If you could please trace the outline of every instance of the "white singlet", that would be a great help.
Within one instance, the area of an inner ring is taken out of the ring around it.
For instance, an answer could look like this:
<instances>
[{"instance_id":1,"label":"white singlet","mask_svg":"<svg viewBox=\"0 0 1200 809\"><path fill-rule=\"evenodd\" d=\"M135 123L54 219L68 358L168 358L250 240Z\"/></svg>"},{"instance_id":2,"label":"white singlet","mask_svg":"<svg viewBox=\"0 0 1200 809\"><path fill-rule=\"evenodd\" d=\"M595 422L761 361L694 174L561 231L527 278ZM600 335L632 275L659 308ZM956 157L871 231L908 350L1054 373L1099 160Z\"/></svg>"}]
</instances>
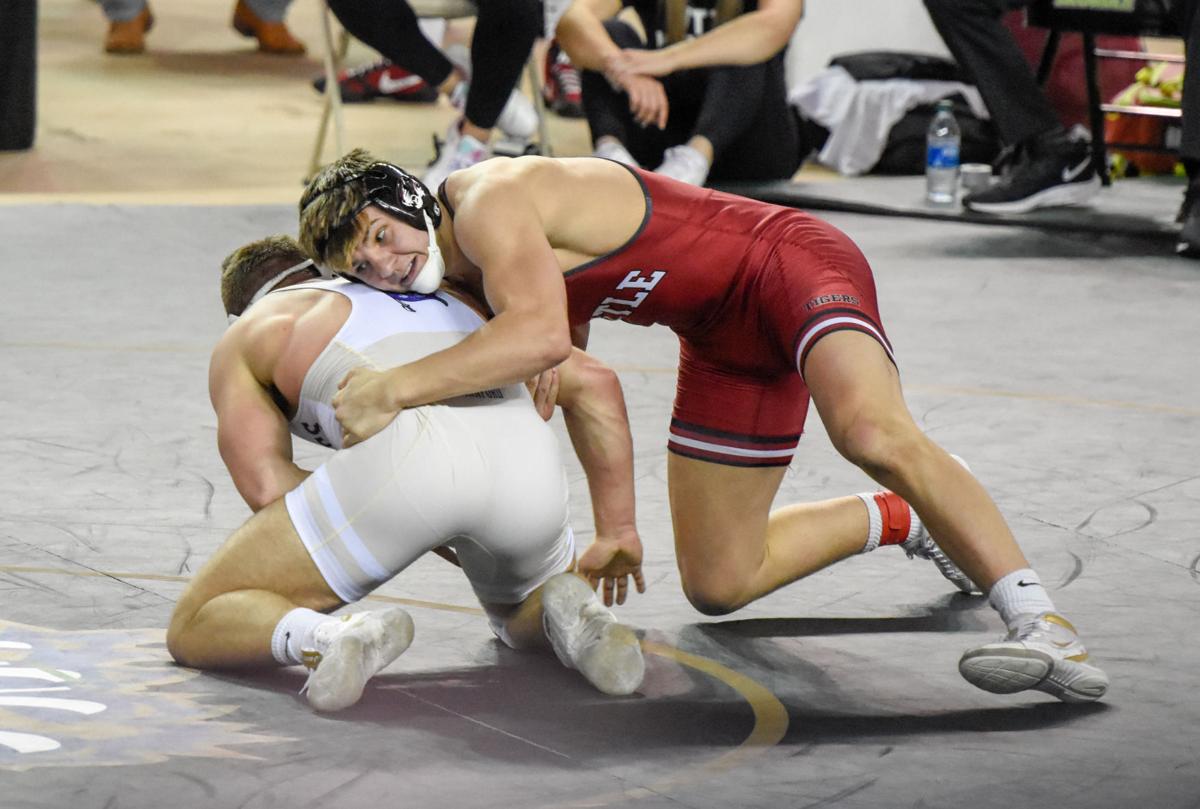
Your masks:
<instances>
[{"instance_id":1,"label":"white singlet","mask_svg":"<svg viewBox=\"0 0 1200 809\"><path fill-rule=\"evenodd\" d=\"M284 499L293 524L328 585L344 602L356 601L436 546L453 546L480 602L518 604L550 576L567 569L575 553L568 521L566 480L554 431L539 417L523 384L402 411L387 428L359 445L335 453ZM341 432L330 404L340 381L355 366L383 369L408 363L460 341L484 322L473 310L450 295L391 294L340 279L293 286L272 293L318 288L344 295L351 301L351 315L306 373L292 429L299 437L339 449Z\"/></svg>"}]
</instances>

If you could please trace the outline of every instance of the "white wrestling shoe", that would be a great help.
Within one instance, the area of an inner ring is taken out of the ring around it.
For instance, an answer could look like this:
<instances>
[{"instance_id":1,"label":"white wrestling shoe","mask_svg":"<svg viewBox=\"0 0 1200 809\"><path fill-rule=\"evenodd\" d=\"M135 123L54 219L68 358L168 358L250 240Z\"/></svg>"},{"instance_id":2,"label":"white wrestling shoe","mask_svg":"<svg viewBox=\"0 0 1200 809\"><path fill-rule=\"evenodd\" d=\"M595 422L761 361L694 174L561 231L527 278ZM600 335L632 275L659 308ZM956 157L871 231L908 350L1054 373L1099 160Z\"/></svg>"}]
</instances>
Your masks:
<instances>
[{"instance_id":1,"label":"white wrestling shoe","mask_svg":"<svg viewBox=\"0 0 1200 809\"><path fill-rule=\"evenodd\" d=\"M966 594L983 591L953 562L949 559L929 534L922 522L920 532L916 537L899 544L910 559L915 557L932 561L945 578L955 585L960 591ZM971 468L961 457L952 454L951 457L969 472Z\"/></svg>"},{"instance_id":2,"label":"white wrestling shoe","mask_svg":"<svg viewBox=\"0 0 1200 809\"><path fill-rule=\"evenodd\" d=\"M910 559L915 557L932 561L945 578L955 585L962 593L969 594L982 591L939 547L922 524L919 535L900 544Z\"/></svg>"},{"instance_id":3,"label":"white wrestling shoe","mask_svg":"<svg viewBox=\"0 0 1200 809\"><path fill-rule=\"evenodd\" d=\"M959 662L960 673L970 683L992 693L1007 694L1029 689L1039 690L1068 703L1097 701L1106 693L1109 683L1108 677L1101 669L1088 663L1089 656L1072 625L1057 613L1045 612L1018 616L1019 625L1002 640L971 649L964 653Z\"/></svg>"},{"instance_id":4,"label":"white wrestling shoe","mask_svg":"<svg viewBox=\"0 0 1200 809\"><path fill-rule=\"evenodd\" d=\"M410 646L414 633L413 621L407 612L399 608L355 613L341 617L341 621L324 624L316 629L314 640L324 651L304 649L304 664L312 670L301 693L305 693L310 704L318 711L337 711L355 704L360 698L368 680L392 662Z\"/></svg>"},{"instance_id":5,"label":"white wrestling shoe","mask_svg":"<svg viewBox=\"0 0 1200 809\"><path fill-rule=\"evenodd\" d=\"M633 693L641 684L645 671L645 663L637 637L631 629L617 622L612 612L603 606L585 581L572 573L561 573L547 580L542 592L544 630L557 656L565 666L579 670L589 682L605 694L621 696Z\"/></svg>"}]
</instances>

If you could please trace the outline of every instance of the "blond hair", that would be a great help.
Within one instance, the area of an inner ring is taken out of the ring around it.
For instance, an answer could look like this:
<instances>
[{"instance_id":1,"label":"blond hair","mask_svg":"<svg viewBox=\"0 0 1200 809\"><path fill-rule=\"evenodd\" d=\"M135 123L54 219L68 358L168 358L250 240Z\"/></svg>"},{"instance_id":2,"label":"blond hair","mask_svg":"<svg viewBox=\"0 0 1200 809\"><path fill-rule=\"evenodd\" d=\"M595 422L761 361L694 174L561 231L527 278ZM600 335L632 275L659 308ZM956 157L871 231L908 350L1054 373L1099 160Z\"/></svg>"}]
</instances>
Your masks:
<instances>
[{"instance_id":1,"label":"blond hair","mask_svg":"<svg viewBox=\"0 0 1200 809\"><path fill-rule=\"evenodd\" d=\"M306 260L305 252L296 240L288 236L279 235L262 239L240 247L224 259L221 266L221 298L227 314L240 316L262 285L281 271Z\"/></svg>"},{"instance_id":2,"label":"blond hair","mask_svg":"<svg viewBox=\"0 0 1200 809\"><path fill-rule=\"evenodd\" d=\"M363 175L373 164L381 162L364 149L358 148L323 168L310 180L302 195L299 206L299 225L300 245L315 262L334 271L347 271L351 264L351 255L361 235L361 225L355 214L368 202L363 182L355 180Z\"/></svg>"}]
</instances>

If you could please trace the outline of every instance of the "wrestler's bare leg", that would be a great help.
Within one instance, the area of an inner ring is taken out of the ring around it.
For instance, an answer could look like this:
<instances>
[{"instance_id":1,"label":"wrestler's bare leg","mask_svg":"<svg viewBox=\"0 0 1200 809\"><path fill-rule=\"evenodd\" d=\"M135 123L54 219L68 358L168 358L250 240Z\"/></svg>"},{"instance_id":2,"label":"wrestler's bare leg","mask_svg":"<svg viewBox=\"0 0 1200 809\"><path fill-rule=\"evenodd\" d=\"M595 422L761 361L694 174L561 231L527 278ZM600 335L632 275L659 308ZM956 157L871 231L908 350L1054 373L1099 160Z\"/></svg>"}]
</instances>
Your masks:
<instances>
[{"instance_id":1,"label":"wrestler's bare leg","mask_svg":"<svg viewBox=\"0 0 1200 809\"><path fill-rule=\"evenodd\" d=\"M898 493L913 506L939 544L985 592L999 577L1028 565L995 505L973 477L918 429L905 406L896 370L877 342L856 332L843 331L825 337L811 350L805 370L813 400L838 451L884 486ZM769 510L785 471L781 468L751 469L721 465L670 455L668 461L669 487L678 561L685 591L697 609L710 614L728 613L780 587L861 551L868 531L868 516L859 497L848 497Z\"/></svg>"},{"instance_id":2,"label":"wrestler's bare leg","mask_svg":"<svg viewBox=\"0 0 1200 809\"><path fill-rule=\"evenodd\" d=\"M278 665L271 653L272 632L283 616L298 606L329 613L343 604L326 584L297 535L281 498L260 511L237 530L195 576L176 605L167 634L168 650L183 665L206 669Z\"/></svg>"},{"instance_id":3,"label":"wrestler's bare leg","mask_svg":"<svg viewBox=\"0 0 1200 809\"><path fill-rule=\"evenodd\" d=\"M1030 567L996 505L974 477L917 427L904 401L897 371L880 345L874 339L855 331L842 331L824 337L811 349L804 372L812 399L834 445L840 453L882 485L898 494L912 506L940 547L986 593L996 581L1008 573Z\"/></svg>"},{"instance_id":4,"label":"wrestler's bare leg","mask_svg":"<svg viewBox=\"0 0 1200 809\"><path fill-rule=\"evenodd\" d=\"M672 454L668 455L668 480L677 559L686 596L699 611L712 615L729 613L780 587L863 550L868 531L868 516L860 498L853 497L789 506L771 512L771 506L785 471L784 467L746 468L710 463Z\"/></svg>"}]
</instances>

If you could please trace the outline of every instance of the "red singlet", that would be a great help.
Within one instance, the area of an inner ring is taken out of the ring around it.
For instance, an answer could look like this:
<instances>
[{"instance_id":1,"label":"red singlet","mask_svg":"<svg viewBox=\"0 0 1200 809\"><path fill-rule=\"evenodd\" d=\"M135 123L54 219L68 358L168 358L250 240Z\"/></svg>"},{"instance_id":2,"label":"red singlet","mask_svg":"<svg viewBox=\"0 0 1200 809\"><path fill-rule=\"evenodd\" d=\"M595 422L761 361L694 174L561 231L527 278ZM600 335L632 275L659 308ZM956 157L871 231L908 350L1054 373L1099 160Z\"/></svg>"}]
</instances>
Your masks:
<instances>
[{"instance_id":1,"label":"red singlet","mask_svg":"<svg viewBox=\"0 0 1200 809\"><path fill-rule=\"evenodd\" d=\"M849 328L872 336L892 357L892 350L880 322L873 279L867 260L849 238L829 224L800 211L667 180L652 173L631 169L644 189L646 212L641 227L621 249L565 272L571 325L578 325L596 317L642 325L663 324L675 331L681 342L679 375L668 448L679 455L736 466L785 466L791 461L807 415L809 395L801 375L808 352L823 335Z\"/></svg>"}]
</instances>

